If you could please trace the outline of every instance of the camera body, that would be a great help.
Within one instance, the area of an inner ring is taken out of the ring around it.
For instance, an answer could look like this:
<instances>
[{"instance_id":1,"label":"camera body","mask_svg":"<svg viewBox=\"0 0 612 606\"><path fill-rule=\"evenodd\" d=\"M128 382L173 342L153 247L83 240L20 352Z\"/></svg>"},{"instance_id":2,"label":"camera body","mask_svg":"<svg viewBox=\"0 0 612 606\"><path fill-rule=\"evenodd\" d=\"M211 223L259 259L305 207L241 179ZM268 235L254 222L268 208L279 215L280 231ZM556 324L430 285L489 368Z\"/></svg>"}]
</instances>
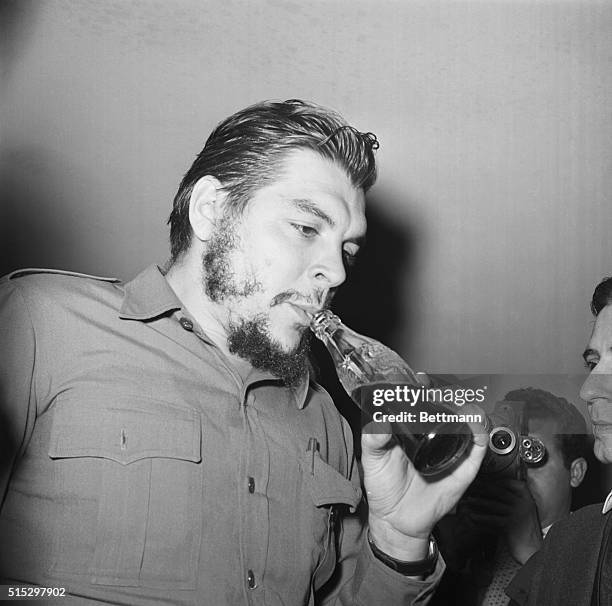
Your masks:
<instances>
[{"instance_id":1,"label":"camera body","mask_svg":"<svg viewBox=\"0 0 612 606\"><path fill-rule=\"evenodd\" d=\"M545 445L537 438L532 437L527 434L527 428L524 416L524 402L514 401L500 401L495 403L494 409L487 417L487 430L489 434L488 450L480 469L480 475L525 479L525 466L536 466L544 462L546 455Z\"/></svg>"}]
</instances>

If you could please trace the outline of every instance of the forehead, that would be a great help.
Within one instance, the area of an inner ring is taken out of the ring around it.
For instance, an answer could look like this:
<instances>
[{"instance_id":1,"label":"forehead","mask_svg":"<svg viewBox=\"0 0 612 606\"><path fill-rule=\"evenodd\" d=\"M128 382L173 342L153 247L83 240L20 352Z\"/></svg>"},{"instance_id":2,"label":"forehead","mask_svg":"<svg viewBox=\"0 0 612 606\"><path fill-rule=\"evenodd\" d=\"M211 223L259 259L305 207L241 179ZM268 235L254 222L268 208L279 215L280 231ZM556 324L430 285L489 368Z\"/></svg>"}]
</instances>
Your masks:
<instances>
[{"instance_id":1,"label":"forehead","mask_svg":"<svg viewBox=\"0 0 612 606\"><path fill-rule=\"evenodd\" d=\"M599 313L596 319L595 323L589 344L589 347L600 352L611 347L612 345L612 305L606 305Z\"/></svg>"},{"instance_id":2,"label":"forehead","mask_svg":"<svg viewBox=\"0 0 612 606\"><path fill-rule=\"evenodd\" d=\"M554 417L548 416L550 417L536 417L528 419L528 428L530 433L537 433L546 436L554 436L559 431L559 423Z\"/></svg>"},{"instance_id":3,"label":"forehead","mask_svg":"<svg viewBox=\"0 0 612 606\"><path fill-rule=\"evenodd\" d=\"M365 232L366 225L365 218L365 196L363 190L355 187L345 169L333 161L311 150L305 149L298 149L287 153L278 173L278 178L270 186L280 196L289 200L304 199L311 200L324 208L327 212L336 213L341 217L345 213L354 225L355 230Z\"/></svg>"},{"instance_id":4,"label":"forehead","mask_svg":"<svg viewBox=\"0 0 612 606\"><path fill-rule=\"evenodd\" d=\"M528 419L528 429L529 435L539 438L549 452L555 452L559 450L557 441L555 437L559 432L559 422L552 417L543 417L539 418L532 418Z\"/></svg>"}]
</instances>

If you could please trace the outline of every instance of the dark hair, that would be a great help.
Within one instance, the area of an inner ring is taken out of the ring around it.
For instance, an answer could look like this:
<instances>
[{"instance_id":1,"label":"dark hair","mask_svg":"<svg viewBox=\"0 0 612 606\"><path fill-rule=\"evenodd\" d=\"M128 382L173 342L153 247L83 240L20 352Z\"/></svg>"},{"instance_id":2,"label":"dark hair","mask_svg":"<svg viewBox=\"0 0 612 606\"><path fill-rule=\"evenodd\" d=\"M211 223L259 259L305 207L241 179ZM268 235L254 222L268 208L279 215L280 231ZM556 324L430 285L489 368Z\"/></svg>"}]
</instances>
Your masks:
<instances>
[{"instance_id":1,"label":"dark hair","mask_svg":"<svg viewBox=\"0 0 612 606\"><path fill-rule=\"evenodd\" d=\"M552 419L556 421L558 429L555 436L562 455L565 467L569 469L572 461L580 457L586 457L590 451L585 419L575 406L563 398L541 389L529 387L508 392L503 400L524 402L525 406L523 414L525 420L532 419Z\"/></svg>"},{"instance_id":2,"label":"dark hair","mask_svg":"<svg viewBox=\"0 0 612 606\"><path fill-rule=\"evenodd\" d=\"M264 101L237 112L219 124L210 135L205 145L184 177L175 196L169 220L170 228L171 254L173 262L190 247L191 229L188 216L190 195L196 182L207 174L218 179L228 194L228 210L235 216L242 212L255 191L277 179L280 168L288 152L297 149L310 149L339 164L347 173L353 185L367 191L376 180L376 165L373 151L379 147L376 136L371 133L363 133L351 126L336 112L317 105L299 100L289 100L282 102Z\"/></svg>"},{"instance_id":3,"label":"dark hair","mask_svg":"<svg viewBox=\"0 0 612 606\"><path fill-rule=\"evenodd\" d=\"M597 286L594 291L591 303L590 305L593 315L597 316L603 308L612 303L612 277L608 277L603 279Z\"/></svg>"}]
</instances>

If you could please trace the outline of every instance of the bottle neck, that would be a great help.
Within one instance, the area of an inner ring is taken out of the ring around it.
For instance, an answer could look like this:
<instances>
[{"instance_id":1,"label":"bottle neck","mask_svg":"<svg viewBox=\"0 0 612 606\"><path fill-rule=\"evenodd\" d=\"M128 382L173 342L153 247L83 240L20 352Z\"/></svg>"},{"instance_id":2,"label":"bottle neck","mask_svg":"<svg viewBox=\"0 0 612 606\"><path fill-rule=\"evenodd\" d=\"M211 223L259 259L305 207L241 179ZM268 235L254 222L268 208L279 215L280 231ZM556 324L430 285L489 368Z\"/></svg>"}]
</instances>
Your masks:
<instances>
[{"instance_id":1,"label":"bottle neck","mask_svg":"<svg viewBox=\"0 0 612 606\"><path fill-rule=\"evenodd\" d=\"M311 327L316 337L324 343L334 362L339 379L349 394L356 385L367 381L368 372L363 366L363 361L357 353L356 344L351 342L350 335L352 331L348 330L342 323L338 317L328 310L324 310L315 316L311 323Z\"/></svg>"},{"instance_id":2,"label":"bottle neck","mask_svg":"<svg viewBox=\"0 0 612 606\"><path fill-rule=\"evenodd\" d=\"M314 316L311 322L311 329L314 333L316 337L325 342L332 339L333 336L342 325L340 319L329 310L323 310Z\"/></svg>"}]
</instances>

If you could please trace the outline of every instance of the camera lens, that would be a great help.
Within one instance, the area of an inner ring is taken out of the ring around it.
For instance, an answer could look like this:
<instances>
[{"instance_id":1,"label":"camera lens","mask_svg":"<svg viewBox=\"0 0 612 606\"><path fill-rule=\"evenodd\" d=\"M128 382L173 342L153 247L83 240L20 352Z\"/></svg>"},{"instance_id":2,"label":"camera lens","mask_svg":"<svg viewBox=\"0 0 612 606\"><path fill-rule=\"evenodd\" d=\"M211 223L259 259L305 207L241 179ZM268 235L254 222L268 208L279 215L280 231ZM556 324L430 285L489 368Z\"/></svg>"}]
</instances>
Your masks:
<instances>
[{"instance_id":1,"label":"camera lens","mask_svg":"<svg viewBox=\"0 0 612 606\"><path fill-rule=\"evenodd\" d=\"M507 454L514 449L516 442L516 438L513 431L505 427L496 427L489 433L489 446L491 450L497 454Z\"/></svg>"},{"instance_id":2,"label":"camera lens","mask_svg":"<svg viewBox=\"0 0 612 606\"><path fill-rule=\"evenodd\" d=\"M500 450L506 449L511 443L512 439L509 433L502 431L498 431L491 439L492 443L494 447Z\"/></svg>"}]
</instances>

